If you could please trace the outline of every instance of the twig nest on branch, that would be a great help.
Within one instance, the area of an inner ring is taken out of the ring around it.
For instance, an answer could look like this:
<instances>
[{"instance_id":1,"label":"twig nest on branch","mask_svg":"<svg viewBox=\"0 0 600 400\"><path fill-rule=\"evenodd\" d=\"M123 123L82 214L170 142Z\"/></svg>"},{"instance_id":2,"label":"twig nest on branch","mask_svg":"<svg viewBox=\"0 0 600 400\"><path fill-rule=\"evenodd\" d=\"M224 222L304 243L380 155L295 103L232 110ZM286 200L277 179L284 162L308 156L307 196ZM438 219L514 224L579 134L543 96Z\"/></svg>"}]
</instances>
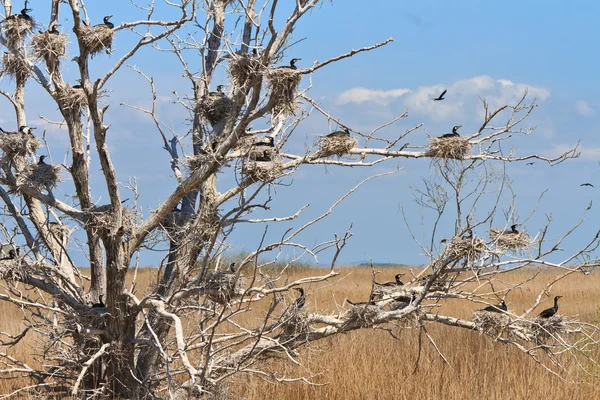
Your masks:
<instances>
[{"instance_id":1,"label":"twig nest on branch","mask_svg":"<svg viewBox=\"0 0 600 400\"><path fill-rule=\"evenodd\" d=\"M38 138L33 135L25 134L18 132L8 132L6 133L0 133L0 148L4 153L6 157L12 158L16 156L26 157L33 153L41 147L41 144Z\"/></svg>"},{"instance_id":2,"label":"twig nest on branch","mask_svg":"<svg viewBox=\"0 0 600 400\"><path fill-rule=\"evenodd\" d=\"M96 26L81 26L80 32L81 32L80 38L83 45L92 57L101 52L102 51L110 52L115 31L106 25L98 25Z\"/></svg>"},{"instance_id":3,"label":"twig nest on branch","mask_svg":"<svg viewBox=\"0 0 600 400\"><path fill-rule=\"evenodd\" d=\"M4 53L2 60L2 73L6 74L15 79L24 80L31 76L31 71L27 63L21 56L10 53Z\"/></svg>"},{"instance_id":4,"label":"twig nest on branch","mask_svg":"<svg viewBox=\"0 0 600 400\"><path fill-rule=\"evenodd\" d=\"M44 59L47 64L50 71L55 70L58 65L59 58L65 57L68 38L67 34L63 34L44 32L43 33L37 34L32 37L31 44L31 49L36 60Z\"/></svg>"},{"instance_id":5,"label":"twig nest on branch","mask_svg":"<svg viewBox=\"0 0 600 400\"><path fill-rule=\"evenodd\" d=\"M249 54L243 54L239 55L234 55L234 58L229 62L228 71L234 83L241 88L244 88L248 85L256 78L260 77L264 68L260 61L260 59L257 55Z\"/></svg>"},{"instance_id":6,"label":"twig nest on branch","mask_svg":"<svg viewBox=\"0 0 600 400\"><path fill-rule=\"evenodd\" d=\"M472 260L478 258L489 251L484 240L482 238L474 236L476 237L454 237L447 246L446 251L457 258L466 258Z\"/></svg>"},{"instance_id":7,"label":"twig nest on branch","mask_svg":"<svg viewBox=\"0 0 600 400\"><path fill-rule=\"evenodd\" d=\"M471 145L467 138L458 136L456 137L443 138L435 137L430 137L428 147L426 154L429 157L444 159L454 159L461 160L470 155L471 151Z\"/></svg>"},{"instance_id":8,"label":"twig nest on branch","mask_svg":"<svg viewBox=\"0 0 600 400\"><path fill-rule=\"evenodd\" d=\"M34 21L31 19L24 18L19 15L11 15L2 22L3 32L8 41L8 45L9 49L17 49L23 44L27 34L32 32L34 25Z\"/></svg>"},{"instance_id":9,"label":"twig nest on branch","mask_svg":"<svg viewBox=\"0 0 600 400\"><path fill-rule=\"evenodd\" d=\"M214 272L207 275L204 287L207 292L208 298L220 304L226 304L233 298L243 295L244 279L242 275L238 276L233 273Z\"/></svg>"},{"instance_id":10,"label":"twig nest on branch","mask_svg":"<svg viewBox=\"0 0 600 400\"><path fill-rule=\"evenodd\" d=\"M198 155L186 155L182 161L186 168L191 171L195 171L201 168L206 163L208 159L208 155L206 154L200 154Z\"/></svg>"},{"instance_id":11,"label":"twig nest on branch","mask_svg":"<svg viewBox=\"0 0 600 400\"><path fill-rule=\"evenodd\" d=\"M347 324L353 324L355 323L364 328L373 326L379 313L381 310L377 305L373 304L363 304L359 305L353 305L347 312Z\"/></svg>"},{"instance_id":12,"label":"twig nest on branch","mask_svg":"<svg viewBox=\"0 0 600 400\"><path fill-rule=\"evenodd\" d=\"M296 336L304 334L308 332L310 328L310 322L308 317L308 313L304 310L298 308L295 304L291 304L281 317L281 324L283 331L283 336Z\"/></svg>"},{"instance_id":13,"label":"twig nest on branch","mask_svg":"<svg viewBox=\"0 0 600 400\"><path fill-rule=\"evenodd\" d=\"M500 250L504 251L508 250L517 251L521 251L525 250L529 248L533 245L534 241L526 232L512 233L509 230L508 232L502 229L492 228L490 232L490 237L493 241L496 247Z\"/></svg>"},{"instance_id":14,"label":"twig nest on branch","mask_svg":"<svg viewBox=\"0 0 600 400\"><path fill-rule=\"evenodd\" d=\"M87 96L82 88L75 88L70 85L66 85L58 94L58 99L62 102L65 107L78 112L81 112L83 106L87 105Z\"/></svg>"},{"instance_id":15,"label":"twig nest on branch","mask_svg":"<svg viewBox=\"0 0 600 400\"><path fill-rule=\"evenodd\" d=\"M294 114L297 106L296 103L297 89L303 76L297 71L287 68L277 68L275 69L268 69L267 78L270 88L270 100L274 104L273 109L273 113Z\"/></svg>"},{"instance_id":16,"label":"twig nest on branch","mask_svg":"<svg viewBox=\"0 0 600 400\"><path fill-rule=\"evenodd\" d=\"M343 135L339 135L331 136L326 136L322 137L319 141L319 156L324 157L329 157L335 155L339 157L350 152L350 150L356 147L358 143L356 139L349 135Z\"/></svg>"},{"instance_id":17,"label":"twig nest on branch","mask_svg":"<svg viewBox=\"0 0 600 400\"><path fill-rule=\"evenodd\" d=\"M56 187L56 184L63 181L59 174L61 166L60 165L42 164L29 164L25 169L23 175L25 179L24 183L35 188L41 192L44 188L49 191Z\"/></svg>"},{"instance_id":18,"label":"twig nest on branch","mask_svg":"<svg viewBox=\"0 0 600 400\"><path fill-rule=\"evenodd\" d=\"M11 281L21 281L27 277L28 273L20 257L17 257L13 259L0 260L0 280Z\"/></svg>"},{"instance_id":19,"label":"twig nest on branch","mask_svg":"<svg viewBox=\"0 0 600 400\"><path fill-rule=\"evenodd\" d=\"M223 93L211 93L198 104L198 109L203 117L209 121L211 125L215 126L218 123L229 116L232 108L232 100Z\"/></svg>"},{"instance_id":20,"label":"twig nest on branch","mask_svg":"<svg viewBox=\"0 0 600 400\"><path fill-rule=\"evenodd\" d=\"M283 161L280 155L274 152L270 157L270 161L263 161L247 157L242 165L242 173L249 179L255 182L257 181L270 182L281 176L283 172Z\"/></svg>"},{"instance_id":21,"label":"twig nest on branch","mask_svg":"<svg viewBox=\"0 0 600 400\"><path fill-rule=\"evenodd\" d=\"M474 312L473 317L473 321L478 329L481 333L498 334L509 326L511 322L509 315L499 312L491 312L480 310Z\"/></svg>"},{"instance_id":22,"label":"twig nest on branch","mask_svg":"<svg viewBox=\"0 0 600 400\"><path fill-rule=\"evenodd\" d=\"M96 230L98 234L107 235L116 232L119 226L116 226L115 217L113 214L113 208L111 204L108 204L92 208L87 210L91 215L86 224L87 225L92 227ZM137 215L135 210L127 207L122 207L122 217L121 224L125 231L130 231L136 225Z\"/></svg>"},{"instance_id":23,"label":"twig nest on branch","mask_svg":"<svg viewBox=\"0 0 600 400\"><path fill-rule=\"evenodd\" d=\"M538 318L534 319L530 325L529 329L531 330L533 336L538 340L545 340L550 338L557 334L564 333L568 331L568 327L566 321L561 315L555 315L549 318Z\"/></svg>"}]
</instances>

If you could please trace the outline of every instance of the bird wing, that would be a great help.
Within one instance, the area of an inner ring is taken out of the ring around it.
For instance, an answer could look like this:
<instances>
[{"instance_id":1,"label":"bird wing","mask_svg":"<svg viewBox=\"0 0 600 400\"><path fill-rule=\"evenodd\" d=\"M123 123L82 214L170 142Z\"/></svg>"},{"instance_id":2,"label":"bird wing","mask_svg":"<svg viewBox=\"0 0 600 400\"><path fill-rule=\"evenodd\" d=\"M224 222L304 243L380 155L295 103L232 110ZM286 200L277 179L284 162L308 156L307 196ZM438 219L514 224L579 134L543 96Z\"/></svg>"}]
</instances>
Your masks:
<instances>
[{"instance_id":1,"label":"bird wing","mask_svg":"<svg viewBox=\"0 0 600 400\"><path fill-rule=\"evenodd\" d=\"M447 90L444 90L439 97L441 98L446 94Z\"/></svg>"}]
</instances>

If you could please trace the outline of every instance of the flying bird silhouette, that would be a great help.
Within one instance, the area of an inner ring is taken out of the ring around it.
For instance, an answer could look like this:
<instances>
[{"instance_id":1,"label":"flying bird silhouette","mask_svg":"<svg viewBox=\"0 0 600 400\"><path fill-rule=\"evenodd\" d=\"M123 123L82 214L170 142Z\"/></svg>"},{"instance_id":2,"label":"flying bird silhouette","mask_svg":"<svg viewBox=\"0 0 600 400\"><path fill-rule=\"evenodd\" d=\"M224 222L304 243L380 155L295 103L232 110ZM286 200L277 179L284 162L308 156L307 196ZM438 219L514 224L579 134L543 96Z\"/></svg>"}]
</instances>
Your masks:
<instances>
[{"instance_id":1,"label":"flying bird silhouette","mask_svg":"<svg viewBox=\"0 0 600 400\"><path fill-rule=\"evenodd\" d=\"M526 163L526 165L534 165L534 162L528 162L530 163Z\"/></svg>"},{"instance_id":2,"label":"flying bird silhouette","mask_svg":"<svg viewBox=\"0 0 600 400\"><path fill-rule=\"evenodd\" d=\"M595 187L593 184L589 183L582 183L584 184L579 185L583 187L584 186Z\"/></svg>"},{"instance_id":3,"label":"flying bird silhouette","mask_svg":"<svg viewBox=\"0 0 600 400\"><path fill-rule=\"evenodd\" d=\"M447 90L445 90L436 98L432 98L433 101L439 101L444 100L444 95L446 94Z\"/></svg>"}]
</instances>

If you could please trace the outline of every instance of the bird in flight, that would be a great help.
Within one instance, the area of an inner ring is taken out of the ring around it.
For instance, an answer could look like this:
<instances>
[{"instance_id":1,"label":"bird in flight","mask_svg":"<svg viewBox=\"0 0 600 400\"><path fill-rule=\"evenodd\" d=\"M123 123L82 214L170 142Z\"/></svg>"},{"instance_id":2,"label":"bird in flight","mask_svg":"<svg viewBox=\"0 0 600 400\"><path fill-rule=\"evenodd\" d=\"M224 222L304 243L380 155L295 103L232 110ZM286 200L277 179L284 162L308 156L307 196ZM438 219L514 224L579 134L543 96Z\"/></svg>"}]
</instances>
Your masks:
<instances>
[{"instance_id":1,"label":"bird in flight","mask_svg":"<svg viewBox=\"0 0 600 400\"><path fill-rule=\"evenodd\" d=\"M527 163L525 164L527 165L534 165L534 162L529 162Z\"/></svg>"},{"instance_id":2,"label":"bird in flight","mask_svg":"<svg viewBox=\"0 0 600 400\"><path fill-rule=\"evenodd\" d=\"M432 98L433 101L439 101L444 100L444 95L446 94L447 90L445 90L436 98Z\"/></svg>"},{"instance_id":3,"label":"bird in flight","mask_svg":"<svg viewBox=\"0 0 600 400\"><path fill-rule=\"evenodd\" d=\"M579 186L584 186L595 187L593 184L589 183L584 183Z\"/></svg>"}]
</instances>

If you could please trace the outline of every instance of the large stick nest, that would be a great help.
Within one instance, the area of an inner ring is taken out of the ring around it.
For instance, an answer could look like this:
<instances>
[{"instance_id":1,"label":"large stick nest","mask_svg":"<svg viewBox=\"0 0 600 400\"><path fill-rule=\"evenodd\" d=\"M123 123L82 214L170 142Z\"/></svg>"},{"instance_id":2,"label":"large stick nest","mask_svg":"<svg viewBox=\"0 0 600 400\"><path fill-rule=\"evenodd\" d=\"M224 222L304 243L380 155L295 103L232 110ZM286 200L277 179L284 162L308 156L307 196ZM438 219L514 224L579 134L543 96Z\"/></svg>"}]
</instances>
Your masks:
<instances>
[{"instance_id":1,"label":"large stick nest","mask_svg":"<svg viewBox=\"0 0 600 400\"><path fill-rule=\"evenodd\" d=\"M533 245L534 241L526 232L514 233L504 231L506 230L500 229L492 228L490 232L490 238L494 241L495 245L498 249L503 251L508 250L517 251L521 251L525 250L529 248Z\"/></svg>"},{"instance_id":2,"label":"large stick nest","mask_svg":"<svg viewBox=\"0 0 600 400\"><path fill-rule=\"evenodd\" d=\"M5 155L11 158L17 156L26 157L33 153L41 147L40 141L33 135L23 134L19 132L10 132L6 133L0 133L0 149L4 151Z\"/></svg>"},{"instance_id":3,"label":"large stick nest","mask_svg":"<svg viewBox=\"0 0 600 400\"><path fill-rule=\"evenodd\" d=\"M31 76L31 71L27 62L21 56L10 53L4 53L2 60L2 73L8 74L11 77L15 79L24 80Z\"/></svg>"},{"instance_id":4,"label":"large stick nest","mask_svg":"<svg viewBox=\"0 0 600 400\"><path fill-rule=\"evenodd\" d=\"M478 258L484 254L490 252L485 242L482 238L474 236L476 237L454 237L447 246L446 251L458 258L466 258L470 260L473 260Z\"/></svg>"},{"instance_id":5,"label":"large stick nest","mask_svg":"<svg viewBox=\"0 0 600 400\"><path fill-rule=\"evenodd\" d=\"M297 106L296 101L297 89L302 79L302 75L294 70L287 68L278 68L274 69L269 69L267 77L270 88L270 99L274 104L273 109L274 113L294 114Z\"/></svg>"},{"instance_id":6,"label":"large stick nest","mask_svg":"<svg viewBox=\"0 0 600 400\"><path fill-rule=\"evenodd\" d=\"M87 105L87 97L83 89L84 88L75 88L70 85L66 85L58 94L58 98L62 103L65 107L78 112L81 112L83 106Z\"/></svg>"},{"instance_id":7,"label":"large stick nest","mask_svg":"<svg viewBox=\"0 0 600 400\"><path fill-rule=\"evenodd\" d=\"M244 286L244 279L242 275L238 276L234 273L213 272L207 275L204 287L207 291L211 291L207 297L216 302L221 304L225 304L235 297L241 296L244 292L243 288Z\"/></svg>"},{"instance_id":8,"label":"large stick nest","mask_svg":"<svg viewBox=\"0 0 600 400\"><path fill-rule=\"evenodd\" d=\"M2 24L4 35L7 39L9 49L17 49L23 44L27 34L32 32L34 25L34 21L31 19L24 18L19 15L12 15L5 19Z\"/></svg>"},{"instance_id":9,"label":"large stick nest","mask_svg":"<svg viewBox=\"0 0 600 400\"><path fill-rule=\"evenodd\" d=\"M64 34L55 34L47 32L42 32L44 33L37 34L32 37L31 44L31 49L36 60L44 59L50 71L53 71L57 68L59 60L66 56L66 48L68 40L68 35Z\"/></svg>"},{"instance_id":10,"label":"large stick nest","mask_svg":"<svg viewBox=\"0 0 600 400\"><path fill-rule=\"evenodd\" d=\"M555 315L549 318L538 318L534 319L529 327L531 331L533 336L538 340L545 340L550 338L558 334L564 333L568 331L567 321L560 315Z\"/></svg>"},{"instance_id":11,"label":"large stick nest","mask_svg":"<svg viewBox=\"0 0 600 400\"><path fill-rule=\"evenodd\" d=\"M249 179L255 182L257 181L270 182L281 176L283 172L283 161L279 154L271 154L271 161L257 161L253 160L249 157L246 158L242 166L242 173Z\"/></svg>"},{"instance_id":12,"label":"large stick nest","mask_svg":"<svg viewBox=\"0 0 600 400\"><path fill-rule=\"evenodd\" d=\"M230 115L233 103L231 99L224 94L218 93L210 94L201 101L198 105L198 109L202 116L210 122L214 127L219 122L226 118Z\"/></svg>"},{"instance_id":13,"label":"large stick nest","mask_svg":"<svg viewBox=\"0 0 600 400\"><path fill-rule=\"evenodd\" d=\"M471 154L471 145L467 138L458 136L456 137L445 138L431 137L429 139L429 148L425 154L429 157L444 159L454 159L461 160Z\"/></svg>"},{"instance_id":14,"label":"large stick nest","mask_svg":"<svg viewBox=\"0 0 600 400\"><path fill-rule=\"evenodd\" d=\"M116 232L120 226L116 226L115 216L113 214L113 208L111 204L107 204L98 207L94 207L88 210L91 214L91 218L87 221L87 225L92 227L97 230L98 233L105 235ZM137 219L137 214L135 209L126 207L122 207L122 225L126 231L130 231L136 225Z\"/></svg>"},{"instance_id":15,"label":"large stick nest","mask_svg":"<svg viewBox=\"0 0 600 400\"><path fill-rule=\"evenodd\" d=\"M186 155L182 161L186 168L191 171L195 171L199 169L208 162L208 155L204 154L199 154L201 155Z\"/></svg>"},{"instance_id":16,"label":"large stick nest","mask_svg":"<svg viewBox=\"0 0 600 400\"><path fill-rule=\"evenodd\" d=\"M329 157L335 155L339 157L350 152L350 150L356 147L358 143L357 140L349 135L345 135L326 136L322 137L319 142L319 155L322 157Z\"/></svg>"},{"instance_id":17,"label":"large stick nest","mask_svg":"<svg viewBox=\"0 0 600 400\"><path fill-rule=\"evenodd\" d=\"M511 322L510 316L504 313L498 312L492 312L480 310L474 312L473 316L473 320L478 330L482 333L495 334L499 334L509 326Z\"/></svg>"},{"instance_id":18,"label":"large stick nest","mask_svg":"<svg viewBox=\"0 0 600 400\"><path fill-rule=\"evenodd\" d=\"M283 314L281 318L281 326L283 330L283 335L290 337L297 337L306 333L310 331L310 321L308 317L308 313L302 309L298 308L295 304L291 304Z\"/></svg>"},{"instance_id":19,"label":"large stick nest","mask_svg":"<svg viewBox=\"0 0 600 400\"><path fill-rule=\"evenodd\" d=\"M28 274L27 270L25 269L25 265L20 257L16 257L18 258L4 260L0 260L0 280L13 281L22 281L27 278Z\"/></svg>"},{"instance_id":20,"label":"large stick nest","mask_svg":"<svg viewBox=\"0 0 600 400\"><path fill-rule=\"evenodd\" d=\"M112 44L114 33L113 29L105 25L99 25L95 26L81 26L81 31L80 40L83 45L93 58L97 54L103 51L110 52Z\"/></svg>"},{"instance_id":21,"label":"large stick nest","mask_svg":"<svg viewBox=\"0 0 600 400\"><path fill-rule=\"evenodd\" d=\"M57 183L64 181L59 174L61 167L60 165L42 164L31 163L25 167L23 175L26 184L34 188L39 191L45 189L49 191L56 187Z\"/></svg>"},{"instance_id":22,"label":"large stick nest","mask_svg":"<svg viewBox=\"0 0 600 400\"><path fill-rule=\"evenodd\" d=\"M373 326L379 313L381 310L377 305L371 304L363 304L361 305L354 305L348 310L346 314L347 320L347 324L353 323L357 323L360 327L364 328Z\"/></svg>"},{"instance_id":23,"label":"large stick nest","mask_svg":"<svg viewBox=\"0 0 600 400\"><path fill-rule=\"evenodd\" d=\"M241 88L243 88L251 84L251 82L261 76L264 66L262 65L259 56L248 54L243 54L241 55L235 55L233 59L229 62L228 71L234 83Z\"/></svg>"}]
</instances>

